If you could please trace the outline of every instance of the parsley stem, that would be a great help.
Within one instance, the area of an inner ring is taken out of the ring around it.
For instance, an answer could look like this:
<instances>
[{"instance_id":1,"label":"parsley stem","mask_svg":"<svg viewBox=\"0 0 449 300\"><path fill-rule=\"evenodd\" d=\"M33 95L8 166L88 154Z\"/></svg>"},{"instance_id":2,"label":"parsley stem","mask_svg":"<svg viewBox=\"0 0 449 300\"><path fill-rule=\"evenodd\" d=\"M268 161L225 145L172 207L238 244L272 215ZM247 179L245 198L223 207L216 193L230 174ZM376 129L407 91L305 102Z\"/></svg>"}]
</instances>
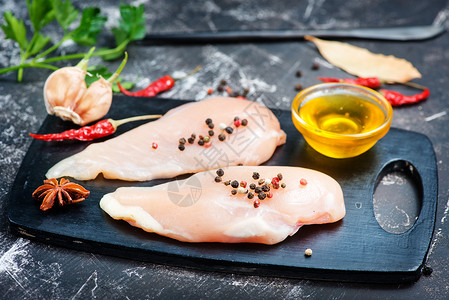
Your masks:
<instances>
[{"instance_id":1,"label":"parsley stem","mask_svg":"<svg viewBox=\"0 0 449 300\"><path fill-rule=\"evenodd\" d=\"M2 74L13 71L18 70L19 70L30 67L41 68L53 70L55 70L60 69L57 67L49 64L41 63L35 63L31 62L29 63L24 63L14 66L4 68L0 69L0 74Z\"/></svg>"}]
</instances>

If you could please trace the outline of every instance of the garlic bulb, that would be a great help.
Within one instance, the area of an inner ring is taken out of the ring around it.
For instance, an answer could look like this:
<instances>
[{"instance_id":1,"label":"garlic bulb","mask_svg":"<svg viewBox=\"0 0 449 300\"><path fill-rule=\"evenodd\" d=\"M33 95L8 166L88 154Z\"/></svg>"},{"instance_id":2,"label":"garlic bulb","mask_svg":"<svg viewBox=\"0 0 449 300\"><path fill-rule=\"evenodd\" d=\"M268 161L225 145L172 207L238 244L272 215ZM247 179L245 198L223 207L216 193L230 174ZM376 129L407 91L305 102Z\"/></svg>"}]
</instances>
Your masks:
<instances>
[{"instance_id":1,"label":"garlic bulb","mask_svg":"<svg viewBox=\"0 0 449 300\"><path fill-rule=\"evenodd\" d=\"M86 84L84 79L87 73L87 67L88 61L93 52L94 48L92 48L82 61L73 67L64 67L53 72L47 79L44 86L44 99L47 112L51 115L56 115L65 120L69 120L76 124L83 126L93 121L98 120L106 115L111 105L113 93L112 90L112 84L117 78L127 61L127 53L125 53L125 57L121 64L115 73L107 80L101 77L87 88Z\"/></svg>"}]
</instances>

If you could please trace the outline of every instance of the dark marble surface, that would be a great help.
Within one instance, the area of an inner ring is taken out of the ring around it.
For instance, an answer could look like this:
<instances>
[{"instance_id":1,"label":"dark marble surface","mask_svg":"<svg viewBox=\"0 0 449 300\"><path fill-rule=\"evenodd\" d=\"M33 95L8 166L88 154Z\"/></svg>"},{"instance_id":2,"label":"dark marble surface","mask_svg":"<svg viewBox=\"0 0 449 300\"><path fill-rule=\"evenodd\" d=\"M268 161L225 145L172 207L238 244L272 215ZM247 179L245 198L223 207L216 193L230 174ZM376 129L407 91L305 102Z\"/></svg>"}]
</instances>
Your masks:
<instances>
[{"instance_id":1,"label":"dark marble surface","mask_svg":"<svg viewBox=\"0 0 449 300\"><path fill-rule=\"evenodd\" d=\"M390 54L409 60L419 69L424 78L414 81L430 88L431 95L428 100L417 105L395 108L393 126L422 133L428 136L433 143L437 158L439 177L438 207L434 235L426 262L434 270L430 276L423 276L414 284L384 285L313 281L210 272L148 263L76 251L35 242L9 234L6 201L16 173L31 141L27 133L37 131L46 115L42 97L43 83L50 72L39 70L26 70L23 83L15 83L15 73L0 76L0 212L0 291L5 299L86 299L221 298L349 299L372 298L391 299L449 299L449 228L448 224L449 204L449 175L448 154L449 142L447 106L449 75L449 38L448 32L434 39L410 42L395 42L360 40L345 40L377 53ZM164 93L161 97L199 100L205 98L207 89L216 86L223 77L236 89L248 87L250 91L248 98L263 102L271 107L288 109L295 94L294 84L301 83L304 87L317 83L317 76L349 76L342 71L327 63L309 42L188 45L161 45L149 47L135 44L128 47L129 62L123 73L123 77L137 82L138 88L163 75L187 73L198 65L204 66L202 71L186 80L178 82L171 91ZM449 29L449 1L332 1L320 0L298 1L158 1L137 1L133 3L144 3L147 29L152 32L177 32L256 29L339 28L440 24ZM0 68L19 62L18 49L0 32ZM97 2L109 17L107 27L114 27L119 1L101 1ZM25 17L24 3L6 0L0 2L0 12L11 10L18 16ZM62 48L63 53L79 50L77 46L66 42ZM320 69L314 72L309 68L314 61L320 63ZM58 31L49 27L50 35L56 39ZM87 5L84 1L73 1L80 8ZM304 72L301 78L294 76L298 68ZM109 66L113 70L119 62L110 62Z\"/></svg>"}]
</instances>

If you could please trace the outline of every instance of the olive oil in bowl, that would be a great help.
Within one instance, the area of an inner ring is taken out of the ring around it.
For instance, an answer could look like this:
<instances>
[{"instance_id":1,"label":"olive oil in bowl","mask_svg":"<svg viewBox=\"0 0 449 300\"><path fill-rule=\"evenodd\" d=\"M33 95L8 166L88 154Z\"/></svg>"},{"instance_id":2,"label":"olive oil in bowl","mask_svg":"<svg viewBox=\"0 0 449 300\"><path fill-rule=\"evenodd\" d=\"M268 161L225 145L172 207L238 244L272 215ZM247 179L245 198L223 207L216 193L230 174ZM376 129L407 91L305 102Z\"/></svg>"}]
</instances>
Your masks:
<instances>
[{"instance_id":1,"label":"olive oil in bowl","mask_svg":"<svg viewBox=\"0 0 449 300\"><path fill-rule=\"evenodd\" d=\"M326 83L313 86L300 92L295 98L292 104L292 118L295 125L312 148L327 156L337 158L343 158L356 156L368 150L382 137L388 132L392 118L392 107L384 97L373 90L360 86L341 83Z\"/></svg>"}]
</instances>

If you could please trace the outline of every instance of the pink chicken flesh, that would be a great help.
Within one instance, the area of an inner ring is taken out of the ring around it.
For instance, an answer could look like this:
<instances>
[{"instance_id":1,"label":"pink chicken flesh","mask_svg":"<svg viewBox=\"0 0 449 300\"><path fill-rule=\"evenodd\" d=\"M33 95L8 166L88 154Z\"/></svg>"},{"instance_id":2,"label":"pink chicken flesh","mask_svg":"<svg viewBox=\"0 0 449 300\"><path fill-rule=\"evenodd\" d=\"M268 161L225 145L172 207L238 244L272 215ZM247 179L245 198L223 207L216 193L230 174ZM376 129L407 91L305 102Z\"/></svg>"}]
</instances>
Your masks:
<instances>
[{"instance_id":1,"label":"pink chicken flesh","mask_svg":"<svg viewBox=\"0 0 449 300\"><path fill-rule=\"evenodd\" d=\"M171 110L158 120L142 125L119 136L101 143L92 144L82 151L57 163L46 174L47 178L58 178L64 176L69 176L81 180L95 179L98 174L102 173L105 178L135 181L143 181L161 178L170 178L181 174L192 173L222 167L237 165L258 165L266 161L271 157L277 146L284 144L286 140L286 136L274 114L266 107L255 102L226 97L215 97L201 101L185 104ZM205 121L208 118L212 119L214 135L210 137L211 143L204 146L198 145L199 135L208 136L210 129ZM194 144L186 143L184 152L178 149L180 138L188 139L192 134L196 135ZM235 127L234 122L235 117L248 120L248 125ZM234 129L231 134L219 128L221 123ZM221 142L218 137L221 133L227 138ZM157 145L156 149L152 145Z\"/></svg>"},{"instance_id":2,"label":"pink chicken flesh","mask_svg":"<svg viewBox=\"0 0 449 300\"><path fill-rule=\"evenodd\" d=\"M185 242L260 243L265 244L275 244L296 233L302 225L337 222L345 216L345 208L342 190L339 184L329 176L313 170L295 167L259 166L236 166L223 169L224 174L220 183L215 182L215 170L198 173L186 179L167 183L151 187L123 187L103 197L100 202L101 208L114 219L123 220L144 230ZM257 195L251 200L246 193L232 194L233 186L223 184L228 180L246 181L248 191L255 193L249 186L252 182L259 186L258 181L252 178L253 172L258 172L261 178L271 179L281 173L283 177L279 184L286 183L285 187L274 188L270 183L272 197L261 200L258 208L254 207L254 201L258 199ZM307 183L300 184L301 179L305 179Z\"/></svg>"}]
</instances>

